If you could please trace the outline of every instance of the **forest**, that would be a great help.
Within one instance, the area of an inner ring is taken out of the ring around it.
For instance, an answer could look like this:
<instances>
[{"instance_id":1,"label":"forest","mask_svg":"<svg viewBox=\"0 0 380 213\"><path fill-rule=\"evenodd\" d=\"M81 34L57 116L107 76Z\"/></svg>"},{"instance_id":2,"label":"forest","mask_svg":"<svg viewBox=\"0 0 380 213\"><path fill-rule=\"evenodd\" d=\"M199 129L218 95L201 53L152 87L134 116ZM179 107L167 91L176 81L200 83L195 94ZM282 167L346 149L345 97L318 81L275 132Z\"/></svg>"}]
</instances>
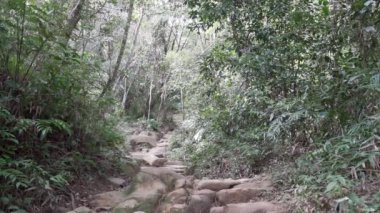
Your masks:
<instances>
[{"instance_id":1,"label":"forest","mask_svg":"<svg viewBox=\"0 0 380 213\"><path fill-rule=\"evenodd\" d=\"M0 0L0 213L48 212L185 213L338 212L380 212L380 0L68 0ZM179 204L171 196L180 189L187 193ZM108 201L103 194L109 193L119 196ZM114 177L124 180L114 186Z\"/></svg>"}]
</instances>

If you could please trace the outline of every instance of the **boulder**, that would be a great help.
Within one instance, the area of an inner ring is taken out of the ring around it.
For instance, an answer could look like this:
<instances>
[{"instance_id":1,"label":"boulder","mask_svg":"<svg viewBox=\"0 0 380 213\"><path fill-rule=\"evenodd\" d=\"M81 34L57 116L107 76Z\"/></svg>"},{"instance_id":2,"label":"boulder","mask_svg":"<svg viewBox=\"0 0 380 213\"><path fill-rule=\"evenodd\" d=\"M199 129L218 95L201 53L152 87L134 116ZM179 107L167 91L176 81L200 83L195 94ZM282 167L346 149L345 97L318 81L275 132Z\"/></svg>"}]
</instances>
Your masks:
<instances>
[{"instance_id":1,"label":"boulder","mask_svg":"<svg viewBox=\"0 0 380 213\"><path fill-rule=\"evenodd\" d=\"M126 181L126 180L122 178L110 177L106 179L108 180L108 181L116 186L119 186L120 187L124 185Z\"/></svg>"},{"instance_id":2,"label":"boulder","mask_svg":"<svg viewBox=\"0 0 380 213\"><path fill-rule=\"evenodd\" d=\"M202 195L206 196L212 201L214 201L216 196L216 192L208 189L204 189L202 190L196 191L192 194L197 195Z\"/></svg>"},{"instance_id":3,"label":"boulder","mask_svg":"<svg viewBox=\"0 0 380 213\"><path fill-rule=\"evenodd\" d=\"M273 204L269 202L263 201L259 201L261 202L249 203L248 203L229 204L223 208L224 213L285 213L285 211L280 207ZM216 213L218 212L213 212Z\"/></svg>"},{"instance_id":4,"label":"boulder","mask_svg":"<svg viewBox=\"0 0 380 213\"><path fill-rule=\"evenodd\" d=\"M155 147L151 149L150 149L149 153L157 157L161 158L165 157L166 153L166 147Z\"/></svg>"},{"instance_id":5,"label":"boulder","mask_svg":"<svg viewBox=\"0 0 380 213\"><path fill-rule=\"evenodd\" d=\"M138 201L135 199L131 199L124 201L118 204L116 208L116 210L117 208L119 212L121 209L126 210L135 211L132 209L134 209L139 206L139 201Z\"/></svg>"},{"instance_id":6,"label":"boulder","mask_svg":"<svg viewBox=\"0 0 380 213\"><path fill-rule=\"evenodd\" d=\"M166 197L166 202L169 202L173 204L185 204L190 192L187 190L183 188L179 188L181 189L177 189L169 193Z\"/></svg>"},{"instance_id":7,"label":"boulder","mask_svg":"<svg viewBox=\"0 0 380 213\"><path fill-rule=\"evenodd\" d=\"M150 154L147 154L146 156L145 154L144 161L147 162L149 165L159 167L164 165L164 163L168 160L164 158L159 158L154 155Z\"/></svg>"},{"instance_id":8,"label":"boulder","mask_svg":"<svg viewBox=\"0 0 380 213\"><path fill-rule=\"evenodd\" d=\"M259 189L253 188L233 188L231 189L227 189L219 191L216 194L218 202L223 205L233 203L242 203L247 202L260 196L266 189L262 189L258 188Z\"/></svg>"},{"instance_id":9,"label":"boulder","mask_svg":"<svg viewBox=\"0 0 380 213\"><path fill-rule=\"evenodd\" d=\"M194 180L194 178L192 177L185 177L187 178L183 178L176 180L175 185L175 189L182 188L193 188Z\"/></svg>"},{"instance_id":10,"label":"boulder","mask_svg":"<svg viewBox=\"0 0 380 213\"><path fill-rule=\"evenodd\" d=\"M119 202L113 210L114 212L131 213L136 211L153 212L155 207L158 203L163 194L167 192L167 187L160 179L153 175L144 172L140 172L135 179L135 183L130 189L127 198L123 202Z\"/></svg>"},{"instance_id":11,"label":"boulder","mask_svg":"<svg viewBox=\"0 0 380 213\"><path fill-rule=\"evenodd\" d=\"M248 182L237 185L232 188L264 188L270 190L268 189L272 189L272 185L273 185L271 181L267 180L263 181L260 181Z\"/></svg>"},{"instance_id":12,"label":"boulder","mask_svg":"<svg viewBox=\"0 0 380 213\"><path fill-rule=\"evenodd\" d=\"M94 213L94 211L93 211L87 207L81 206L83 207L79 207L71 211L67 212L68 213Z\"/></svg>"},{"instance_id":13,"label":"boulder","mask_svg":"<svg viewBox=\"0 0 380 213\"><path fill-rule=\"evenodd\" d=\"M154 137L156 141L159 141L163 136L164 135L160 132L146 131L142 131L137 135L142 136L149 136Z\"/></svg>"},{"instance_id":14,"label":"boulder","mask_svg":"<svg viewBox=\"0 0 380 213\"><path fill-rule=\"evenodd\" d=\"M163 158L159 158L154 155L149 153L138 152L134 152L130 154L132 155L132 157L138 160L141 160L145 162L149 165L159 167L159 166L163 166L167 160L168 159Z\"/></svg>"},{"instance_id":15,"label":"boulder","mask_svg":"<svg viewBox=\"0 0 380 213\"><path fill-rule=\"evenodd\" d=\"M154 212L165 213L185 213L186 207L188 207L184 204L164 204L166 205L161 205L159 209Z\"/></svg>"},{"instance_id":16,"label":"boulder","mask_svg":"<svg viewBox=\"0 0 380 213\"><path fill-rule=\"evenodd\" d=\"M271 181L257 181L253 182L243 183L235 186L231 189L225 189L220 191L216 193L217 199L222 205L233 203L242 203L247 202L260 196L263 192L273 190Z\"/></svg>"},{"instance_id":17,"label":"boulder","mask_svg":"<svg viewBox=\"0 0 380 213\"><path fill-rule=\"evenodd\" d=\"M186 171L187 170L187 166L181 165L168 165L163 167L171 170L175 172L180 174L184 174Z\"/></svg>"},{"instance_id":18,"label":"boulder","mask_svg":"<svg viewBox=\"0 0 380 213\"><path fill-rule=\"evenodd\" d=\"M145 145L149 147L155 147L157 144L157 140L155 136L141 135L142 134L138 135L134 135L130 138L129 142L131 145L133 150L136 146Z\"/></svg>"},{"instance_id":19,"label":"boulder","mask_svg":"<svg viewBox=\"0 0 380 213\"><path fill-rule=\"evenodd\" d=\"M181 161L175 161L169 160L169 161L164 164L167 165L183 165L185 164Z\"/></svg>"},{"instance_id":20,"label":"boulder","mask_svg":"<svg viewBox=\"0 0 380 213\"><path fill-rule=\"evenodd\" d=\"M232 187L241 183L239 180L227 179L201 179L203 180L199 180L197 184L196 189L200 190L205 189L207 189L215 191L232 188Z\"/></svg>"},{"instance_id":21,"label":"boulder","mask_svg":"<svg viewBox=\"0 0 380 213\"><path fill-rule=\"evenodd\" d=\"M166 213L184 213L187 206L184 204L174 204L174 205L170 207L168 212Z\"/></svg>"},{"instance_id":22,"label":"boulder","mask_svg":"<svg viewBox=\"0 0 380 213\"><path fill-rule=\"evenodd\" d=\"M189 204L186 208L185 213L209 213L212 206L212 202L207 196L203 195L193 195L190 197L190 201Z\"/></svg>"},{"instance_id":23,"label":"boulder","mask_svg":"<svg viewBox=\"0 0 380 213\"><path fill-rule=\"evenodd\" d=\"M213 207L212 209L211 207L210 213L224 213L224 207Z\"/></svg>"},{"instance_id":24,"label":"boulder","mask_svg":"<svg viewBox=\"0 0 380 213\"><path fill-rule=\"evenodd\" d=\"M157 146L158 147L169 147L170 145L170 143L168 142L160 142L162 143L158 143Z\"/></svg>"},{"instance_id":25,"label":"boulder","mask_svg":"<svg viewBox=\"0 0 380 213\"><path fill-rule=\"evenodd\" d=\"M174 188L174 186L175 182L179 179L183 179L185 177L182 175L178 174L173 171L169 169L164 168L152 167L141 167L141 172L144 173L150 174L157 177L158 178L167 185L170 189Z\"/></svg>"},{"instance_id":26,"label":"boulder","mask_svg":"<svg viewBox=\"0 0 380 213\"><path fill-rule=\"evenodd\" d=\"M111 208L115 206L119 203L124 201L128 199L127 194L126 192L122 191L109 191L111 192L107 192L95 195L93 198L90 202L90 206L94 208L103 208L107 209Z\"/></svg>"}]
</instances>

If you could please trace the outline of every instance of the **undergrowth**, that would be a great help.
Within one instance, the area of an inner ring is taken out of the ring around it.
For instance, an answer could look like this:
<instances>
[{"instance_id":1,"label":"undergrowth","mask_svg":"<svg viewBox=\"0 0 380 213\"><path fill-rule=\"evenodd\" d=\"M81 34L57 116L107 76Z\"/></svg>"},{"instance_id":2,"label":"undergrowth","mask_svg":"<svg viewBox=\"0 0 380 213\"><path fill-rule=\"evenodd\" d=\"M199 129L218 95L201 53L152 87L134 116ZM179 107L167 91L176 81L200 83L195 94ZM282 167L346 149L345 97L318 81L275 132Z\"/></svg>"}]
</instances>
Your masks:
<instances>
[{"instance_id":1,"label":"undergrowth","mask_svg":"<svg viewBox=\"0 0 380 213\"><path fill-rule=\"evenodd\" d=\"M117 120L111 116L105 116L115 101L105 98L98 100L95 94L99 87L98 76L100 68L94 57L85 52L81 54L69 46L66 36L58 32L62 32L62 24L66 18L65 12L57 2L12 1L0 1L0 158L0 212L38 212L42 209L49 206L53 209L64 200L69 198L68 184L91 175L98 175L117 169L116 159L119 155L109 156L116 144L122 142L122 138L115 128Z\"/></svg>"}]
</instances>

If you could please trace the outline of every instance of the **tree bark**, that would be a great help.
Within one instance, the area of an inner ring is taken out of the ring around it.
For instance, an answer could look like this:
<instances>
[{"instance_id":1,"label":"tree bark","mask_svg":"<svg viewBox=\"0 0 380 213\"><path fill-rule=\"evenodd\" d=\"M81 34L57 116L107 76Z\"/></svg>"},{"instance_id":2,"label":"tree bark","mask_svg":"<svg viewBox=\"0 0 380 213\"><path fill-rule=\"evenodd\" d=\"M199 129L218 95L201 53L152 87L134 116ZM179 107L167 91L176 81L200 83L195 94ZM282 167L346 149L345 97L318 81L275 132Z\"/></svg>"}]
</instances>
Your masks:
<instances>
[{"instance_id":1,"label":"tree bark","mask_svg":"<svg viewBox=\"0 0 380 213\"><path fill-rule=\"evenodd\" d=\"M114 83L118 75L118 74L122 59L123 58L129 33L129 29L131 24L133 11L134 9L134 4L135 0L130 0L129 7L129 11L126 24L124 28L124 33L120 49L115 66L104 87L101 93L99 98L102 98L111 88L111 87Z\"/></svg>"},{"instance_id":2,"label":"tree bark","mask_svg":"<svg viewBox=\"0 0 380 213\"><path fill-rule=\"evenodd\" d=\"M150 84L149 97L148 111L147 120L150 120L151 110L152 97L153 83L153 70L152 73Z\"/></svg>"},{"instance_id":3,"label":"tree bark","mask_svg":"<svg viewBox=\"0 0 380 213\"><path fill-rule=\"evenodd\" d=\"M85 1L86 0L78 0L77 3L76 3L68 16L67 20L67 24L66 28L65 33L66 42L68 42L71 37L72 33L76 27L81 17L82 8L83 8Z\"/></svg>"},{"instance_id":4,"label":"tree bark","mask_svg":"<svg viewBox=\"0 0 380 213\"><path fill-rule=\"evenodd\" d=\"M141 12L141 16L138 24L136 28L133 43L130 52L127 59L127 63L126 67L128 68L132 60L132 54L134 51L135 45L136 45L139 32L145 13L145 9L143 8ZM139 69L137 69L136 74L133 80L130 80L130 83L128 87L127 84L128 79L126 76L124 77L125 81L124 80L125 85L123 97L122 102L122 107L123 105L124 109L127 109L127 100L130 89L133 84L134 80L135 80L137 75L139 71Z\"/></svg>"}]
</instances>

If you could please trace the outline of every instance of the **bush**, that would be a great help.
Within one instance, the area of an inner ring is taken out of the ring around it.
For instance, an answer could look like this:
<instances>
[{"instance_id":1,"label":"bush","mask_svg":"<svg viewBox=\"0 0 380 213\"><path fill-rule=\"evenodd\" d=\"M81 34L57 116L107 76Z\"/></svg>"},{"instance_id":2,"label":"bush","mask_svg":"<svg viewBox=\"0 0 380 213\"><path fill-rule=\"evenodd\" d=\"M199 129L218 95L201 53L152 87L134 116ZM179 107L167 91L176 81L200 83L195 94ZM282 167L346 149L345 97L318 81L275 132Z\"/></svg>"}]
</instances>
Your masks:
<instances>
[{"instance_id":1,"label":"bush","mask_svg":"<svg viewBox=\"0 0 380 213\"><path fill-rule=\"evenodd\" d=\"M58 33L62 28L61 24L66 17L61 7L53 2L1 1L0 6L0 139L2 144L0 148L0 209L22 213L22 209L31 211L32 205L52 205L58 202L62 193L69 182L76 176L85 171L91 173L100 172L105 165L101 161L104 152L122 141L121 137L115 129L116 120L104 116L114 101L104 99L98 101L96 97L97 73L100 69L96 64L95 59L86 54L79 55L76 50L69 47L65 41L64 35Z\"/></svg>"}]
</instances>

